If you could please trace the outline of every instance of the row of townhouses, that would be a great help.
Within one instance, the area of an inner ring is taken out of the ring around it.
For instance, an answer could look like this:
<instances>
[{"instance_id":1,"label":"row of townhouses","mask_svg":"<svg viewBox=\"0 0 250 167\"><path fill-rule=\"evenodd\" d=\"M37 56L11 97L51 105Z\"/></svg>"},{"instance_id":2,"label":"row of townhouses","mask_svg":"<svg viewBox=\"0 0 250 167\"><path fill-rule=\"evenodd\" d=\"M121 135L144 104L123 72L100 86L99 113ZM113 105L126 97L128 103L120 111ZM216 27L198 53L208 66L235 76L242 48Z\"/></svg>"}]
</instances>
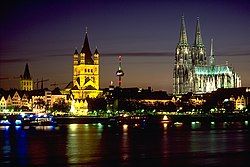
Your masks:
<instances>
[{"instance_id":1,"label":"row of townhouses","mask_svg":"<svg viewBox=\"0 0 250 167\"><path fill-rule=\"evenodd\" d=\"M54 104L59 102L64 100L67 104L67 97L66 95L62 95L59 89L55 89L51 91L47 89L34 90L30 91L12 89L7 91L3 90L0 91L0 112L21 111L44 112L53 107Z\"/></svg>"}]
</instances>

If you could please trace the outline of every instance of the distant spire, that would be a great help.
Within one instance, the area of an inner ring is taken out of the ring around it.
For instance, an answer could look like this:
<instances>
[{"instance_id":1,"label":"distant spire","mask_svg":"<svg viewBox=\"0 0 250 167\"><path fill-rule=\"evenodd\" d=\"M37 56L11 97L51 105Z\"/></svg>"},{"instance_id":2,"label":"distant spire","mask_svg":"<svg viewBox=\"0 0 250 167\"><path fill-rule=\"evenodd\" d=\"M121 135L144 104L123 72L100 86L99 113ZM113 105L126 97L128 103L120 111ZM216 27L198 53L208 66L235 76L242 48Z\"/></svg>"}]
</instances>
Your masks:
<instances>
[{"instance_id":1,"label":"distant spire","mask_svg":"<svg viewBox=\"0 0 250 167\"><path fill-rule=\"evenodd\" d=\"M211 39L211 43L210 52L210 56L214 55L213 48L213 39Z\"/></svg>"},{"instance_id":2,"label":"distant spire","mask_svg":"<svg viewBox=\"0 0 250 167\"><path fill-rule=\"evenodd\" d=\"M184 15L182 14L181 20L181 24L180 35L179 44L188 44L187 37L186 29L185 24Z\"/></svg>"},{"instance_id":3,"label":"distant spire","mask_svg":"<svg viewBox=\"0 0 250 167\"><path fill-rule=\"evenodd\" d=\"M97 49L97 45L94 53L95 54L99 54L98 50Z\"/></svg>"},{"instance_id":4,"label":"distant spire","mask_svg":"<svg viewBox=\"0 0 250 167\"><path fill-rule=\"evenodd\" d=\"M195 40L194 45L197 46L203 46L203 44L201 34L201 30L200 26L199 17L197 17L196 30L195 36Z\"/></svg>"},{"instance_id":5,"label":"distant spire","mask_svg":"<svg viewBox=\"0 0 250 167\"><path fill-rule=\"evenodd\" d=\"M78 54L77 47L75 47L75 50L74 55L77 55Z\"/></svg>"},{"instance_id":6,"label":"distant spire","mask_svg":"<svg viewBox=\"0 0 250 167\"><path fill-rule=\"evenodd\" d=\"M210 52L210 65L215 65L215 60L213 48L213 39L211 39L211 43Z\"/></svg>"},{"instance_id":7,"label":"distant spire","mask_svg":"<svg viewBox=\"0 0 250 167\"><path fill-rule=\"evenodd\" d=\"M31 79L30 73L29 70L28 63L26 63L25 69L23 77L25 79Z\"/></svg>"}]
</instances>

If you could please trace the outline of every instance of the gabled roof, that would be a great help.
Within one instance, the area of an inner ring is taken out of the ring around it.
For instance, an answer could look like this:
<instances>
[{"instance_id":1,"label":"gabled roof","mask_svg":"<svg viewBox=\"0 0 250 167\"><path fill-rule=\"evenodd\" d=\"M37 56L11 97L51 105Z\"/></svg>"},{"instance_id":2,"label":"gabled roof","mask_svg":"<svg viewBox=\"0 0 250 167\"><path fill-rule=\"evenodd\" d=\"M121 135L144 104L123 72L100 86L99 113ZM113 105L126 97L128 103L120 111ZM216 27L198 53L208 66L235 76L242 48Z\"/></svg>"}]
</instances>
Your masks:
<instances>
[{"instance_id":1,"label":"gabled roof","mask_svg":"<svg viewBox=\"0 0 250 167\"><path fill-rule=\"evenodd\" d=\"M67 86L66 85L65 89L71 89L73 86L73 81L69 82Z\"/></svg>"},{"instance_id":2,"label":"gabled roof","mask_svg":"<svg viewBox=\"0 0 250 167\"><path fill-rule=\"evenodd\" d=\"M60 93L60 88L56 87L53 91L52 89L52 95L62 95L61 91Z\"/></svg>"},{"instance_id":3,"label":"gabled roof","mask_svg":"<svg viewBox=\"0 0 250 167\"><path fill-rule=\"evenodd\" d=\"M76 84L71 90L79 90Z\"/></svg>"},{"instance_id":4,"label":"gabled roof","mask_svg":"<svg viewBox=\"0 0 250 167\"><path fill-rule=\"evenodd\" d=\"M88 76L85 80L85 83L83 84L85 84L90 81L90 78Z\"/></svg>"},{"instance_id":5,"label":"gabled roof","mask_svg":"<svg viewBox=\"0 0 250 167\"><path fill-rule=\"evenodd\" d=\"M35 90L31 91L31 94L29 95L34 96L45 96L45 89L38 89L40 90Z\"/></svg>"},{"instance_id":6,"label":"gabled roof","mask_svg":"<svg viewBox=\"0 0 250 167\"><path fill-rule=\"evenodd\" d=\"M97 89L90 85L89 85L83 90L97 90Z\"/></svg>"}]
</instances>

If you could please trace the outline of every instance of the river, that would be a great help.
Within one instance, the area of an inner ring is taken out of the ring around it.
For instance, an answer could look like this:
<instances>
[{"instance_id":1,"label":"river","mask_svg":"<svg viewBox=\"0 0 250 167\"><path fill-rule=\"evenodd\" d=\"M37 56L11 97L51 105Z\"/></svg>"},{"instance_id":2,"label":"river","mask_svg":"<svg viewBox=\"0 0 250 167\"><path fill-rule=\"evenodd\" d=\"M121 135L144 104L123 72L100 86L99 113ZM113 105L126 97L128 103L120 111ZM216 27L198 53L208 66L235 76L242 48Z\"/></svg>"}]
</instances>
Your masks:
<instances>
[{"instance_id":1,"label":"river","mask_svg":"<svg viewBox=\"0 0 250 167\"><path fill-rule=\"evenodd\" d=\"M214 129L198 130L194 128L186 130L175 128L169 128L167 124L157 127L142 128L137 126L130 126L124 125L119 128L114 128L102 125L103 124L77 124L61 125L54 127L39 126L34 128L24 127L0 127L1 148L0 157L0 166L95 166L152 166L156 167L161 166L248 166L248 162L250 158L250 135L248 128L239 129L235 128L231 129Z\"/></svg>"}]
</instances>

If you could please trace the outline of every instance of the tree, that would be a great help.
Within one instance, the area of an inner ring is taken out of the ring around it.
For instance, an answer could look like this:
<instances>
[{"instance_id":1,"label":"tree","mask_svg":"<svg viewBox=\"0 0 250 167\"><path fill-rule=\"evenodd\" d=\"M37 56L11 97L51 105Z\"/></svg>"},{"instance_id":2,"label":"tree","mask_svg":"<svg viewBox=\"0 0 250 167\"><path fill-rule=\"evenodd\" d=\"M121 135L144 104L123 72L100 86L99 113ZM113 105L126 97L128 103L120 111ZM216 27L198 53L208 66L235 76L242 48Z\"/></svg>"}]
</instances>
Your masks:
<instances>
[{"instance_id":1,"label":"tree","mask_svg":"<svg viewBox=\"0 0 250 167\"><path fill-rule=\"evenodd\" d=\"M65 113L69 112L70 108L70 105L64 101L66 100L62 98L60 99L59 99L53 104L52 111L56 111L67 112Z\"/></svg>"}]
</instances>

